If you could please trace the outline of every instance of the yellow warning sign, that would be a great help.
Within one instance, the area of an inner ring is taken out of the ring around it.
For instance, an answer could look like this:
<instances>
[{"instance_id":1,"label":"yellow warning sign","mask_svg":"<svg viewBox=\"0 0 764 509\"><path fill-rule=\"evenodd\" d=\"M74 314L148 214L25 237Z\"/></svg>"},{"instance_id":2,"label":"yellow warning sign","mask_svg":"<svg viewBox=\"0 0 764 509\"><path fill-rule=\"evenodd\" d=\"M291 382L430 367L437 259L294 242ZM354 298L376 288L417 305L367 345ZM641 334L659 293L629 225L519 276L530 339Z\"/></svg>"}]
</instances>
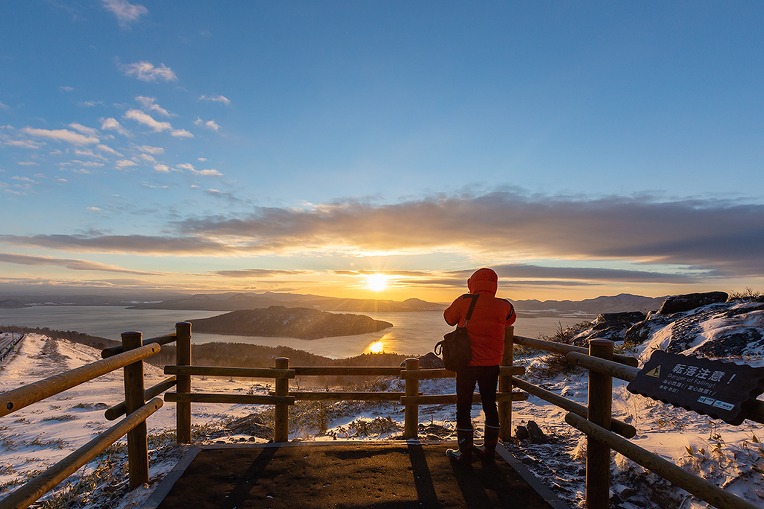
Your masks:
<instances>
[{"instance_id":1,"label":"yellow warning sign","mask_svg":"<svg viewBox=\"0 0 764 509\"><path fill-rule=\"evenodd\" d=\"M647 376L658 378L660 378L661 365L656 366L656 367L645 374Z\"/></svg>"}]
</instances>

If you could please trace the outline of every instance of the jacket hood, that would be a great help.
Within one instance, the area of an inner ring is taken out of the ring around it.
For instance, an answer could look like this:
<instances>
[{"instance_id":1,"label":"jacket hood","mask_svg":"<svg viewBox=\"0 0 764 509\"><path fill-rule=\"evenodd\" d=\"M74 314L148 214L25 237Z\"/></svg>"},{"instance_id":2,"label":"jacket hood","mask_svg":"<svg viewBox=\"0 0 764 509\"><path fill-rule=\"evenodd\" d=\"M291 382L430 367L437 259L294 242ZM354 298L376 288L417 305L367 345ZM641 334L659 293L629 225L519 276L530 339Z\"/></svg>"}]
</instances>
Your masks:
<instances>
[{"instance_id":1,"label":"jacket hood","mask_svg":"<svg viewBox=\"0 0 764 509\"><path fill-rule=\"evenodd\" d=\"M498 285L498 276L492 269L486 268L482 268L474 272L467 282L470 293L490 293L493 297L496 294Z\"/></svg>"}]
</instances>

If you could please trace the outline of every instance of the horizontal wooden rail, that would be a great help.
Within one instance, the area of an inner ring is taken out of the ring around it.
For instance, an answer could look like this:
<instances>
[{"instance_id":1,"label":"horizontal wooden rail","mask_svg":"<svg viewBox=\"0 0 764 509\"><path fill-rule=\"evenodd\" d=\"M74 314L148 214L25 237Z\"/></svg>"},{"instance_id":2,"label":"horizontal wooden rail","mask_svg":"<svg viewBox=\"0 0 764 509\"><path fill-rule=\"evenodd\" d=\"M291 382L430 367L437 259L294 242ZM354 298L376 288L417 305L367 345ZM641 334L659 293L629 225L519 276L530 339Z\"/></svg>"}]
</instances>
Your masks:
<instances>
[{"instance_id":1,"label":"horizontal wooden rail","mask_svg":"<svg viewBox=\"0 0 764 509\"><path fill-rule=\"evenodd\" d=\"M627 381L632 381L640 370L638 368L624 365L619 363L594 357L576 352L571 352L565 355L568 363L586 368L592 371L604 374Z\"/></svg>"},{"instance_id":2,"label":"horizontal wooden rail","mask_svg":"<svg viewBox=\"0 0 764 509\"><path fill-rule=\"evenodd\" d=\"M399 376L403 368L399 367L378 367L370 366L366 367L336 366L311 366L305 367L295 366L293 368L297 376Z\"/></svg>"},{"instance_id":3,"label":"horizontal wooden rail","mask_svg":"<svg viewBox=\"0 0 764 509\"><path fill-rule=\"evenodd\" d=\"M144 391L144 400L148 401L152 398L157 396L176 385L176 378L172 376L149 388ZM126 413L126 403L123 401L115 405L105 411L105 418L110 421L115 420Z\"/></svg>"},{"instance_id":4,"label":"horizontal wooden rail","mask_svg":"<svg viewBox=\"0 0 764 509\"><path fill-rule=\"evenodd\" d=\"M208 366L184 366L168 365L164 367L164 374L185 375L216 376L223 377L269 378L295 378L295 369L258 368L238 367Z\"/></svg>"},{"instance_id":5,"label":"horizontal wooden rail","mask_svg":"<svg viewBox=\"0 0 764 509\"><path fill-rule=\"evenodd\" d=\"M261 395L239 394L213 393L186 393L166 392L164 396L165 401L174 402L216 403L245 404L262 404L266 405L279 404L293 405L296 397L290 396Z\"/></svg>"},{"instance_id":6,"label":"horizontal wooden rail","mask_svg":"<svg viewBox=\"0 0 764 509\"><path fill-rule=\"evenodd\" d=\"M158 344L153 343L106 358L53 376L0 394L0 417L4 416L39 401L137 361L147 358L159 352L161 348Z\"/></svg>"},{"instance_id":7,"label":"horizontal wooden rail","mask_svg":"<svg viewBox=\"0 0 764 509\"><path fill-rule=\"evenodd\" d=\"M565 421L572 426L596 440L607 445L611 448L703 500L720 509L757 509L758 506L752 504L685 470L669 461L634 444L572 412L566 415Z\"/></svg>"},{"instance_id":8,"label":"horizontal wooden rail","mask_svg":"<svg viewBox=\"0 0 764 509\"><path fill-rule=\"evenodd\" d=\"M408 380L436 379L443 378L453 378L456 376L456 372L444 369L445 368L435 368L431 369L403 370L400 373L400 378ZM500 366L500 376L520 375L525 373L525 366Z\"/></svg>"},{"instance_id":9,"label":"horizontal wooden rail","mask_svg":"<svg viewBox=\"0 0 764 509\"><path fill-rule=\"evenodd\" d=\"M549 341L535 339L519 336L514 336L514 343L532 348L559 353L564 355L571 352L576 352L584 354L588 354L588 348ZM613 354L613 361L619 363L634 367L638 366L638 358L619 354Z\"/></svg>"},{"instance_id":10,"label":"horizontal wooden rail","mask_svg":"<svg viewBox=\"0 0 764 509\"><path fill-rule=\"evenodd\" d=\"M4 508L26 508L60 483L70 475L89 462L131 430L146 420L152 414L164 405L161 398L154 398L121 421L113 426L67 456L63 459L32 479L0 501L0 506Z\"/></svg>"},{"instance_id":11,"label":"horizontal wooden rail","mask_svg":"<svg viewBox=\"0 0 764 509\"><path fill-rule=\"evenodd\" d=\"M399 401L404 394L403 392L337 392L303 391L289 391L289 395L295 397L296 400L327 401L340 401L344 400L355 401Z\"/></svg>"},{"instance_id":12,"label":"horizontal wooden rail","mask_svg":"<svg viewBox=\"0 0 764 509\"><path fill-rule=\"evenodd\" d=\"M538 397L564 409L586 418L588 411L587 406L575 402L519 378L513 377L512 381L514 385L530 394ZM612 417L610 430L627 438L632 438L637 435L635 427Z\"/></svg>"},{"instance_id":13,"label":"horizontal wooden rail","mask_svg":"<svg viewBox=\"0 0 764 509\"><path fill-rule=\"evenodd\" d=\"M145 339L143 341L143 345L147 345L151 343L155 343L160 345L165 345L176 341L176 333L165 335L153 338ZM101 351L102 358L107 358L123 352L125 351L123 345L117 345L117 346L106 348Z\"/></svg>"},{"instance_id":14,"label":"horizontal wooden rail","mask_svg":"<svg viewBox=\"0 0 764 509\"><path fill-rule=\"evenodd\" d=\"M401 404L419 405L442 404L455 404L457 400L457 394L438 394L434 395L428 395L406 396L400 398ZM512 401L521 401L527 399L527 393L516 391L509 393L497 392L497 402ZM481 399L479 394L475 393L473 396L473 403L479 403Z\"/></svg>"}]
</instances>

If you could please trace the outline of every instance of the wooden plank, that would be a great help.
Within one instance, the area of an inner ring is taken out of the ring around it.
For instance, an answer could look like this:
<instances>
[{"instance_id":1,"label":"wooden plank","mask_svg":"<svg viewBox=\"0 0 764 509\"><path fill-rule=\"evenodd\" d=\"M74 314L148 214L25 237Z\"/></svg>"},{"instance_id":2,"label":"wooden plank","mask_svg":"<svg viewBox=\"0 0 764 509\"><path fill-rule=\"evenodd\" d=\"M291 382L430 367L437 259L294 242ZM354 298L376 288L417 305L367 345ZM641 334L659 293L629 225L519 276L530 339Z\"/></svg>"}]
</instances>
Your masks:
<instances>
[{"instance_id":1,"label":"wooden plank","mask_svg":"<svg viewBox=\"0 0 764 509\"><path fill-rule=\"evenodd\" d=\"M218 366L202 366L166 365L164 369L165 374L210 376L229 377L260 378L295 378L295 369L289 369L260 368L242 367Z\"/></svg>"},{"instance_id":2,"label":"wooden plank","mask_svg":"<svg viewBox=\"0 0 764 509\"><path fill-rule=\"evenodd\" d=\"M192 324L189 322L178 322L176 325L176 365L189 366L192 362L192 351L191 338ZM180 401L176 404L176 440L178 444L191 443L191 437L192 415L190 402ZM176 379L177 393L191 393L191 379L190 375L184 374L177 374Z\"/></svg>"},{"instance_id":3,"label":"wooden plank","mask_svg":"<svg viewBox=\"0 0 764 509\"><path fill-rule=\"evenodd\" d=\"M163 345L168 344L176 341L176 333L166 335L147 339L143 340L143 344L146 345L153 343L158 343L156 344ZM101 358L107 358L117 354L126 351L122 345L116 345L116 346L103 349L101 352Z\"/></svg>"},{"instance_id":4,"label":"wooden plank","mask_svg":"<svg viewBox=\"0 0 764 509\"><path fill-rule=\"evenodd\" d=\"M243 404L258 404L271 405L278 404L293 405L296 400L293 396L258 395L242 394L208 393L185 393L167 392L164 396L164 400L169 402L198 403L220 403Z\"/></svg>"},{"instance_id":5,"label":"wooden plank","mask_svg":"<svg viewBox=\"0 0 764 509\"><path fill-rule=\"evenodd\" d=\"M439 395L428 395L406 396L401 397L401 403L415 405L442 404L456 404L456 394L441 394ZM516 391L511 393L497 393L497 402L502 401L522 401L527 399L527 393ZM480 403L481 399L479 393L473 394L473 404Z\"/></svg>"},{"instance_id":6,"label":"wooden plank","mask_svg":"<svg viewBox=\"0 0 764 509\"><path fill-rule=\"evenodd\" d=\"M79 367L0 394L0 417L7 415L27 406L108 373L116 370L134 362L147 358L159 352L161 347L154 343Z\"/></svg>"},{"instance_id":7,"label":"wooden plank","mask_svg":"<svg viewBox=\"0 0 764 509\"><path fill-rule=\"evenodd\" d=\"M589 349L582 347L549 341L535 339L519 336L514 336L514 342L518 344L532 348L559 353L565 355L571 352L576 352L587 355ZM625 365L634 367L638 366L638 358L619 354L613 354L613 361Z\"/></svg>"},{"instance_id":8,"label":"wooden plank","mask_svg":"<svg viewBox=\"0 0 764 509\"><path fill-rule=\"evenodd\" d=\"M172 376L145 390L144 396L144 400L148 400L159 395L168 390L176 385L176 377ZM106 419L112 421L126 414L126 405L124 401L113 406L106 410L104 415Z\"/></svg>"},{"instance_id":9,"label":"wooden plank","mask_svg":"<svg viewBox=\"0 0 764 509\"><path fill-rule=\"evenodd\" d=\"M400 367L375 367L371 366L367 367L345 366L293 366L296 376L399 376L402 370Z\"/></svg>"},{"instance_id":10,"label":"wooden plank","mask_svg":"<svg viewBox=\"0 0 764 509\"><path fill-rule=\"evenodd\" d=\"M573 401L521 379L513 377L512 381L514 385L530 394L583 417L587 416L588 409L586 406ZM636 431L635 427L617 419L612 418L611 423L610 430L618 434L627 438L632 438L636 435Z\"/></svg>"},{"instance_id":11,"label":"wooden plank","mask_svg":"<svg viewBox=\"0 0 764 509\"><path fill-rule=\"evenodd\" d=\"M401 392L328 392L306 391L290 391L289 395L295 397L296 400L327 401L340 401L344 400L351 401L393 401L398 402L405 393Z\"/></svg>"},{"instance_id":12,"label":"wooden plank","mask_svg":"<svg viewBox=\"0 0 764 509\"><path fill-rule=\"evenodd\" d=\"M625 365L609 360L601 359L577 352L569 352L566 356L567 362L573 365L576 365L614 377L623 380L630 381L635 378L640 370L638 368Z\"/></svg>"}]
</instances>

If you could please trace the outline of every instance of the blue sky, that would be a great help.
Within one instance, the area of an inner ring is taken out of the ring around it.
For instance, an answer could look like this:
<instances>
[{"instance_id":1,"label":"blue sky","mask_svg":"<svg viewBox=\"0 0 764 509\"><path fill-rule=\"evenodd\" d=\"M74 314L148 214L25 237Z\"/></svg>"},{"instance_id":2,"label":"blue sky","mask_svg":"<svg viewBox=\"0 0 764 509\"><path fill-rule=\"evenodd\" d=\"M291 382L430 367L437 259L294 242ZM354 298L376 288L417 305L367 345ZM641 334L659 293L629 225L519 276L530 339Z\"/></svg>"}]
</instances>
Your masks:
<instances>
[{"instance_id":1,"label":"blue sky","mask_svg":"<svg viewBox=\"0 0 764 509\"><path fill-rule=\"evenodd\" d=\"M0 292L26 291L268 290L402 299L416 297L445 301L463 289L466 275L479 266L492 266L500 273L505 297L575 299L628 292L655 296L688 291L763 289L764 207L764 5L760 2L205 2L49 1L0 3L0 194L5 211L0 234ZM367 287L365 277L378 271L388 275L388 289L374 293Z\"/></svg>"}]
</instances>

